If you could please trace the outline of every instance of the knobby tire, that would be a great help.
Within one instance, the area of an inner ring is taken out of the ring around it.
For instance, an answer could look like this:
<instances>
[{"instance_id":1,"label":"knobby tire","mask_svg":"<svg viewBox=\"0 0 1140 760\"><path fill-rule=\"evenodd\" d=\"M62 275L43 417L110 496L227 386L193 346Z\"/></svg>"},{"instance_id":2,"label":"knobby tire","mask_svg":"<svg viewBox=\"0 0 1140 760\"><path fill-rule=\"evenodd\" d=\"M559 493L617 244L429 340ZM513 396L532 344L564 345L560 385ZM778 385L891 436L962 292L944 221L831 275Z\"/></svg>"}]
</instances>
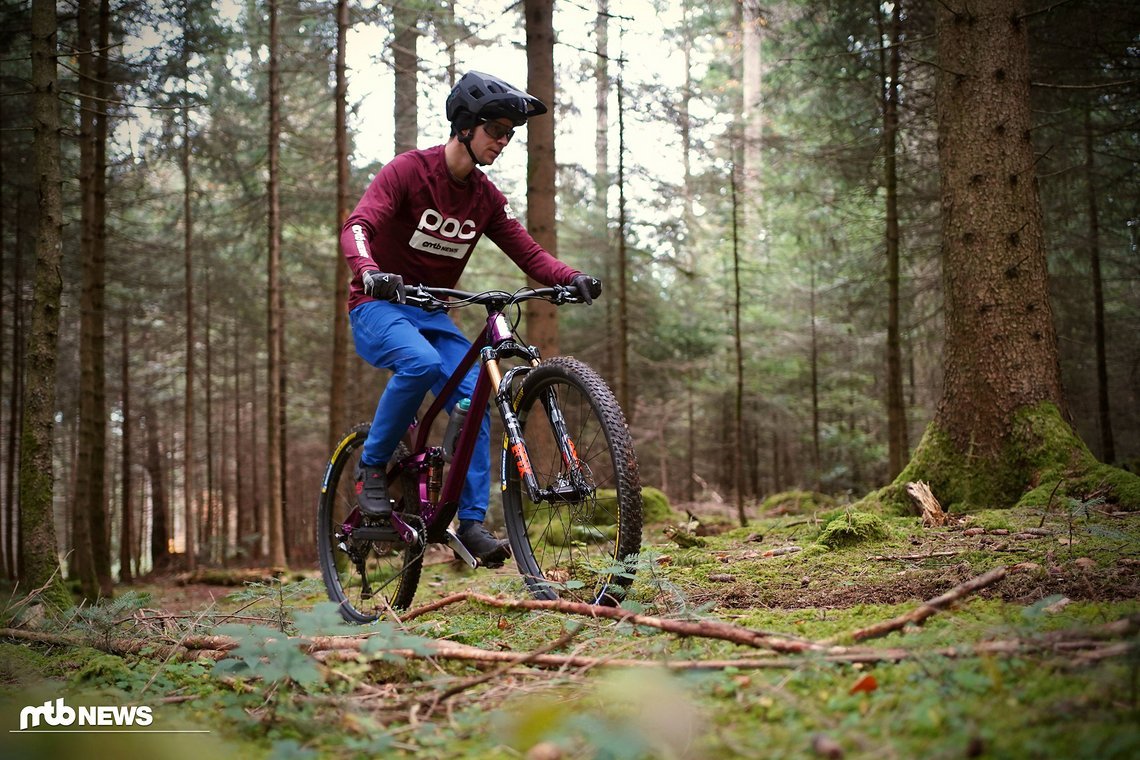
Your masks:
<instances>
[{"instance_id":1,"label":"knobby tire","mask_svg":"<svg viewBox=\"0 0 1140 760\"><path fill-rule=\"evenodd\" d=\"M377 620L387 609L402 610L410 607L422 572L424 548L399 542L357 541L338 538L337 533L356 505L354 471L370 426L365 423L355 427L341 440L328 464L318 506L316 534L320 567L329 598L338 604L341 616L349 623L364 624ZM396 511L418 514L418 490L412 476L404 476L389 486L391 496L397 500ZM371 598L364 595L361 574L353 555L360 560L372 590ZM407 456L407 449L401 444L393 458Z\"/></svg>"},{"instance_id":2,"label":"knobby tire","mask_svg":"<svg viewBox=\"0 0 1140 760\"><path fill-rule=\"evenodd\" d=\"M525 376L514 397L514 407L522 427L532 468L542 489L578 481L578 497L531 504L514 457L504 444L502 467L504 517L514 557L531 594L540 599L562 598L610 606L621 602L633 578L635 559L641 546L642 503L637 461L624 416L612 392L596 371L569 356L547 359ZM552 392L583 467L572 473L559 454L552 423L542 398Z\"/></svg>"}]
</instances>

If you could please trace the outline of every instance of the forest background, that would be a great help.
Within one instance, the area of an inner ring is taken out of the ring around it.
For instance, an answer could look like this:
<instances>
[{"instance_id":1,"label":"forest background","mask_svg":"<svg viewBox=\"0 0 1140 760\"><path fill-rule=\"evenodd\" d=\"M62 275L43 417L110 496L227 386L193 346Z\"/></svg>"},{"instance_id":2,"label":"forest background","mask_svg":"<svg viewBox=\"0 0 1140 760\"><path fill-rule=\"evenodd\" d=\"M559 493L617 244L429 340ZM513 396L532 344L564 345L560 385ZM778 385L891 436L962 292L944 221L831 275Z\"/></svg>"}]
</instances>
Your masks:
<instances>
[{"instance_id":1,"label":"forest background","mask_svg":"<svg viewBox=\"0 0 1140 760\"><path fill-rule=\"evenodd\" d=\"M589 361L611 381L628 415L644 480L679 502L723 502L746 514L767 494L801 488L857 497L894 480L933 416L942 391L944 295L936 118L934 8L848 1L691 4L687 2L514 3L182 2L83 2L55 7L63 191L62 290L51 464L57 549L73 570L92 562L101 584L169 566L258 561L314 566L313 507L331 440L355 421L369 419L384 378L355 357L338 327L344 292L336 240L340 219L382 163L401 150L446 139L442 103L456 76L473 67L525 86L536 75L522 15L545 12L552 22L553 143L538 145L524 129L490 174L524 219L541 204L556 210L557 254L606 282L606 293L591 309L563 309L554 332L531 337L549 355L558 350ZM1028 12L1035 147L1067 416L1098 458L1136 469L1140 440L1138 40L1140 13L1131 2L1040 3ZM0 388L0 547L6 576L17 577L21 548L18 495L37 224L32 58L34 4L4 0L0 162ZM519 272L489 244L474 255L463 288L523 286ZM556 192L535 186L528 159L557 169Z\"/></svg>"}]
</instances>

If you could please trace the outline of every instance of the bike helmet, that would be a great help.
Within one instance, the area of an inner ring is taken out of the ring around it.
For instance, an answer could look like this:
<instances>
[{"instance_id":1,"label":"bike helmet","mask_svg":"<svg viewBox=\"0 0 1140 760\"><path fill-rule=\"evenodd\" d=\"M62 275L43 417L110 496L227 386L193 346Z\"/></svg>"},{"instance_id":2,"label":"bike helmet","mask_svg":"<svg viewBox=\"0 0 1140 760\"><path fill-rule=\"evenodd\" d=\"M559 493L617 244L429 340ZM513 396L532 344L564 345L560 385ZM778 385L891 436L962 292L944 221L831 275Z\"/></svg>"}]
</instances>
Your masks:
<instances>
[{"instance_id":1,"label":"bike helmet","mask_svg":"<svg viewBox=\"0 0 1140 760\"><path fill-rule=\"evenodd\" d=\"M452 134L458 134L483 122L500 118L509 119L516 127L524 125L528 118L546 113L548 109L540 100L496 77L478 72L472 71L465 74L453 88L446 101L446 116L452 127Z\"/></svg>"}]
</instances>

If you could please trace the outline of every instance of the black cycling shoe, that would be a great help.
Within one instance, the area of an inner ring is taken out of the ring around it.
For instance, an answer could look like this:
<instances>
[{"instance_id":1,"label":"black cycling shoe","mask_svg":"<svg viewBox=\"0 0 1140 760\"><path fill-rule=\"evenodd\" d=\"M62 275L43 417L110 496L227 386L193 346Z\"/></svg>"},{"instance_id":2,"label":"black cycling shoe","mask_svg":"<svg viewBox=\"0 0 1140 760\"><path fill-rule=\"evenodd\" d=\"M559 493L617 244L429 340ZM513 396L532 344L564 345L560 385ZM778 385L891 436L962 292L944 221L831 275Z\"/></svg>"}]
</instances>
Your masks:
<instances>
[{"instance_id":1,"label":"black cycling shoe","mask_svg":"<svg viewBox=\"0 0 1140 760\"><path fill-rule=\"evenodd\" d=\"M392 511L392 505L388 495L388 487L386 473L386 465L378 465L372 466L357 464L355 475L356 482L355 487L359 507L362 513L370 517L386 518L390 516Z\"/></svg>"},{"instance_id":2,"label":"black cycling shoe","mask_svg":"<svg viewBox=\"0 0 1140 760\"><path fill-rule=\"evenodd\" d=\"M480 565L490 568L501 567L511 554L508 540L496 538L491 532L487 530L482 522L472 522L463 521L457 536L472 555L479 560Z\"/></svg>"}]
</instances>

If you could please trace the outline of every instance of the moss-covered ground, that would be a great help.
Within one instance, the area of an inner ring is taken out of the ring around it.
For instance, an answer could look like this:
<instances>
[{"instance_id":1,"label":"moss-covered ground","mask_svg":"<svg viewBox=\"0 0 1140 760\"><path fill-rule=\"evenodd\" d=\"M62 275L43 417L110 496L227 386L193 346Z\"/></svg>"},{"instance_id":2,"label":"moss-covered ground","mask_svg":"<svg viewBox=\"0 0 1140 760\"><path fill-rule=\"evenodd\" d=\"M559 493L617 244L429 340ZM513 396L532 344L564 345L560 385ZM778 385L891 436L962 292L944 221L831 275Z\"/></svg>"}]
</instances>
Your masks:
<instances>
[{"instance_id":1,"label":"moss-covered ground","mask_svg":"<svg viewBox=\"0 0 1140 760\"><path fill-rule=\"evenodd\" d=\"M465 601L422 615L399 628L391 622L345 632L332 621L313 571L237 590L214 585L177 586L168 578L131 588L116 607L74 616L52 630L87 640L89 648L7 638L0 641L0 714L3 757L136 757L713 758L736 757L952 758L1140 758L1140 515L1091 500L1053 499L1053 504L953 514L947 527L923 528L918 518L854 510L820 499L796 498L797 507L756 506L749 526L731 529L699 505L683 505L709 525L701 547L683 548L665 536L662 523L651 524L629 608L661 618L716 621L854 651L853 632L900 615L995 567L1011 568L1007 576L915 625L861 644L894 655L877 663L817 654L784 655L696 636L681 638L652 627L548 612L498 610ZM512 667L478 683L478 676L501 667L454 660L397 659L381 649L342 661L318 662L293 646L290 655L247 636L247 673L221 672L212 661L169 660L157 649L122 656L99 651L113 636L144 637L156 648L202 632L242 636L240 627L217 629L222 614L240 610L241 622L303 634L364 632L411 647L431 639L520 654L535 651L577 625L576 636L557 652L595 658L591 664L556 668ZM151 734L20 734L20 709L61 697L69 704L150 704L155 728L209 733ZM443 559L426 566L417 604L465 590L525 598L512 569L470 572ZM736 659L741 666L669 671L669 663ZM651 668L606 668L606 658L660 664ZM1102 625L1129 618L1134 624L1106 634ZM9 604L6 625L23 612Z\"/></svg>"}]
</instances>

